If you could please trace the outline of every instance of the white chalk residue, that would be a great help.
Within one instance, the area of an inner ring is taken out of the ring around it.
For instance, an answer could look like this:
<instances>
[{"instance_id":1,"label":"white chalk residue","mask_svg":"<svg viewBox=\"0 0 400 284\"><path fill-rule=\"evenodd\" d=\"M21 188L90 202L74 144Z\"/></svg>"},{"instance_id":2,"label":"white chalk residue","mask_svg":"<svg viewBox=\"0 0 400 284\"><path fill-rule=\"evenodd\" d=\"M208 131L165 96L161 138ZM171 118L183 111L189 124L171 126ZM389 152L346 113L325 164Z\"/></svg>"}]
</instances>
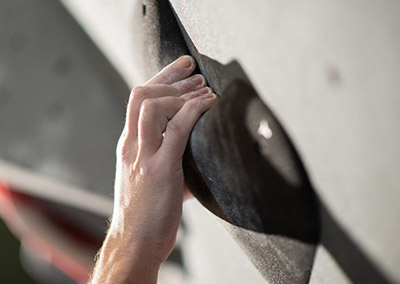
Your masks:
<instances>
[{"instance_id":1,"label":"white chalk residue","mask_svg":"<svg viewBox=\"0 0 400 284\"><path fill-rule=\"evenodd\" d=\"M257 131L259 135L263 136L264 138L269 139L273 136L273 133L271 129L267 120L262 120L260 123L260 124Z\"/></svg>"}]
</instances>

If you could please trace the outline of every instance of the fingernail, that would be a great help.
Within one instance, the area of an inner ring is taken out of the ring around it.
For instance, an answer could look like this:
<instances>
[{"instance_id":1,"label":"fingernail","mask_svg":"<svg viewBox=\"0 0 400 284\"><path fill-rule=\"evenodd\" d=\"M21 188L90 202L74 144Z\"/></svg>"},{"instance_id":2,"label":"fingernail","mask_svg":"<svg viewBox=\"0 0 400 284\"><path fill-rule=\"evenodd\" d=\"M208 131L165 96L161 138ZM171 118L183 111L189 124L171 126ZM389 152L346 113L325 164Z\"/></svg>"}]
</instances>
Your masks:
<instances>
[{"instance_id":1,"label":"fingernail","mask_svg":"<svg viewBox=\"0 0 400 284\"><path fill-rule=\"evenodd\" d=\"M204 77L205 76L203 76L199 74L198 75L194 75L191 79L191 83L192 81L193 85L198 86L202 86L206 85L206 81Z\"/></svg>"},{"instance_id":2,"label":"fingernail","mask_svg":"<svg viewBox=\"0 0 400 284\"><path fill-rule=\"evenodd\" d=\"M202 97L202 98L207 99L216 99L218 96L217 95L213 93L208 93L210 94L207 94L203 96Z\"/></svg>"},{"instance_id":3,"label":"fingernail","mask_svg":"<svg viewBox=\"0 0 400 284\"><path fill-rule=\"evenodd\" d=\"M208 94L212 92L212 89L208 87L203 87L205 88L202 88L198 90L193 92L192 95L193 96L200 96L206 94Z\"/></svg>"},{"instance_id":4,"label":"fingernail","mask_svg":"<svg viewBox=\"0 0 400 284\"><path fill-rule=\"evenodd\" d=\"M190 56L186 55L179 58L178 63L179 67L186 69L192 68L194 64L194 59Z\"/></svg>"},{"instance_id":5,"label":"fingernail","mask_svg":"<svg viewBox=\"0 0 400 284\"><path fill-rule=\"evenodd\" d=\"M194 91L187 93L181 96L185 101L189 100L193 98L200 97L204 95L212 93L212 89L208 87L205 87L198 90Z\"/></svg>"}]
</instances>

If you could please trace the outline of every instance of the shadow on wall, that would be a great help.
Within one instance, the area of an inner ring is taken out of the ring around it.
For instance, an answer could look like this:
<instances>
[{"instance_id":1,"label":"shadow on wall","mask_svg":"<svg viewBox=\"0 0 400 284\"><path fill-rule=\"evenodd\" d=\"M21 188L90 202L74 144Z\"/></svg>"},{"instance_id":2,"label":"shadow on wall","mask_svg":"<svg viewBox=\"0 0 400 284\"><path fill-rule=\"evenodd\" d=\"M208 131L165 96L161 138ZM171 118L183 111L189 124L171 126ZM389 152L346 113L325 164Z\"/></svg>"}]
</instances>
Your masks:
<instances>
[{"instance_id":1,"label":"shadow on wall","mask_svg":"<svg viewBox=\"0 0 400 284\"><path fill-rule=\"evenodd\" d=\"M352 240L348 234L344 231L329 212L326 206L320 200L319 205L319 211L321 222L321 243L329 252L350 280L355 284L373 283L374 284L386 284L391 283L370 259L361 251L356 242Z\"/></svg>"}]
</instances>

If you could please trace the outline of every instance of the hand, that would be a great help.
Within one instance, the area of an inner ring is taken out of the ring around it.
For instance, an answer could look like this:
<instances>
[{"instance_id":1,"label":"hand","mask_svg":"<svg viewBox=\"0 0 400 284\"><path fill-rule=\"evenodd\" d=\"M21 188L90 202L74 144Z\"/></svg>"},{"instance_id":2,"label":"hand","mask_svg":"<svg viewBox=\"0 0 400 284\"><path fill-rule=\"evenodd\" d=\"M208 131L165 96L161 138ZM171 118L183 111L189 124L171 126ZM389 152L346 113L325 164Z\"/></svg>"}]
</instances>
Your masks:
<instances>
[{"instance_id":1,"label":"hand","mask_svg":"<svg viewBox=\"0 0 400 284\"><path fill-rule=\"evenodd\" d=\"M195 68L195 60L188 56L183 56L165 68L142 87L137 87L132 90L127 108L126 121L124 129L117 146L117 159L114 204L114 211L108 235L101 251L99 261L93 275L94 283L108 283L106 279L116 274L134 278L137 283L141 283L138 279L143 275L151 275L151 280L144 280L144 283L154 283L159 265L166 259L173 249L181 217L184 188L182 157L191 131L199 117L213 105L216 97L206 85L204 77L200 75L190 76ZM115 267L118 262L119 272L114 274L111 265ZM125 283L112 278L110 283Z\"/></svg>"}]
</instances>

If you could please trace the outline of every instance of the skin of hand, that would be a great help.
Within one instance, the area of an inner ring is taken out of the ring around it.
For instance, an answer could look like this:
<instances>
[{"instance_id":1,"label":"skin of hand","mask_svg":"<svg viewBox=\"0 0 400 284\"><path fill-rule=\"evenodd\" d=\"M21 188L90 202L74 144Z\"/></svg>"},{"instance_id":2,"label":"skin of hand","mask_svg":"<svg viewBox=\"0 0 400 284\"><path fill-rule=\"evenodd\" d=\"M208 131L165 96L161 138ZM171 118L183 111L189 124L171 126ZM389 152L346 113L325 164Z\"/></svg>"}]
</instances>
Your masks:
<instances>
[{"instance_id":1,"label":"skin of hand","mask_svg":"<svg viewBox=\"0 0 400 284\"><path fill-rule=\"evenodd\" d=\"M216 96L209 87L206 87L206 81L202 75L192 75L195 68L195 60L189 56L182 56L158 73L143 86L134 88L131 93L127 109L125 126L117 146L117 159L115 185L114 208L109 230L99 254L90 282L94 284L118 283L156 284L159 266L170 254L174 246L181 218L184 195L184 181L182 165L182 158L190 133L199 117L214 104Z\"/></svg>"}]
</instances>

